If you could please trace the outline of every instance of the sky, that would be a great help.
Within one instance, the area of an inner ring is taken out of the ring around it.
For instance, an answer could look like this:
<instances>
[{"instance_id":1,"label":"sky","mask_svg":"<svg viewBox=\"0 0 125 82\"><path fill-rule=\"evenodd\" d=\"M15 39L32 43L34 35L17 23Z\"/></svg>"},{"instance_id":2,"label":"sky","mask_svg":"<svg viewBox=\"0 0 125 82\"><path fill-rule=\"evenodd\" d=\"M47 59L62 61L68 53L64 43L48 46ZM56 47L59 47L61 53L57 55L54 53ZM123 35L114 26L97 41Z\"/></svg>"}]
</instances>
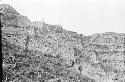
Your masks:
<instances>
[{"instance_id":1,"label":"sky","mask_svg":"<svg viewBox=\"0 0 125 82\"><path fill-rule=\"evenodd\" d=\"M0 0L0 4L8 4L14 7L20 14L28 17L32 22L35 21L43 21L43 20L48 24L57 25L61 25L64 29L76 32L80 34L89 35L96 33L113 32L121 33L125 33L125 0Z\"/></svg>"}]
</instances>

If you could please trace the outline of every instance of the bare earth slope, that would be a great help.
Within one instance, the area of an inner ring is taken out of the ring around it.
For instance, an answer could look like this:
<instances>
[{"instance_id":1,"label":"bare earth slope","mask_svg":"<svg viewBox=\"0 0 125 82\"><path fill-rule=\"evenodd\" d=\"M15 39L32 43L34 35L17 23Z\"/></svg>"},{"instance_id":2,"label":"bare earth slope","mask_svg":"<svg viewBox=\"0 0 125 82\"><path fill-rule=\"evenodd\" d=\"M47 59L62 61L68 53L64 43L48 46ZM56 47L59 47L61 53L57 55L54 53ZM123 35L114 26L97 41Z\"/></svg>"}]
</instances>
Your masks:
<instances>
[{"instance_id":1,"label":"bare earth slope","mask_svg":"<svg viewBox=\"0 0 125 82\"><path fill-rule=\"evenodd\" d=\"M0 21L1 21L2 39L2 49L3 65L2 63L3 71L3 76L2 81L5 82L125 82L125 34L119 33L108 32L99 34L95 34L88 36L84 36L75 32L65 30L59 25L53 25L47 24L44 22L32 22L26 17L19 14L12 6L5 4L1 4L0 7L1 16Z\"/></svg>"}]
</instances>

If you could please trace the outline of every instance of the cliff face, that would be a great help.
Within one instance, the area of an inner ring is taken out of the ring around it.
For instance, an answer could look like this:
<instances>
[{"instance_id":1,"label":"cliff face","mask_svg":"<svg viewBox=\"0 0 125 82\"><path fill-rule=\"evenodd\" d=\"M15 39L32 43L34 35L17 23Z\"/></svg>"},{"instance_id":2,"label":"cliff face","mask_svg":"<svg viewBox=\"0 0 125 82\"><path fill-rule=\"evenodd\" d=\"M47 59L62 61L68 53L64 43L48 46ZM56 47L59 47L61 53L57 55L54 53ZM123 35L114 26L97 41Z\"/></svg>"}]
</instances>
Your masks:
<instances>
[{"instance_id":1,"label":"cliff face","mask_svg":"<svg viewBox=\"0 0 125 82\"><path fill-rule=\"evenodd\" d=\"M6 4L2 4L1 6L0 4L1 18L1 22L2 28L1 26L2 34L2 42L3 72L3 82L110 82L116 80L119 82L124 82L125 80L125 72L124 74L125 68L124 62L125 60L125 34L116 33L110 32L100 34L96 34L89 36L84 36L75 32L65 30L59 25L53 25L47 24L44 22L32 22L26 17L21 15L12 7Z\"/></svg>"}]
</instances>

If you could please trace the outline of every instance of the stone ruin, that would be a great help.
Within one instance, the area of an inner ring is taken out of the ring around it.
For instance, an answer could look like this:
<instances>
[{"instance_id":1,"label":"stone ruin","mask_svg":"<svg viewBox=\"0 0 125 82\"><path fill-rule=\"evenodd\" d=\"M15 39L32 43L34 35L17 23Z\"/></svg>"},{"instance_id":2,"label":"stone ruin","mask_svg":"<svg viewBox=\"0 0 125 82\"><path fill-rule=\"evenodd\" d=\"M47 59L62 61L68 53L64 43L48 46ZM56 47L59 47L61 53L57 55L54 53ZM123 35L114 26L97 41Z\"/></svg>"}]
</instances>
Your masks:
<instances>
[{"instance_id":1,"label":"stone ruin","mask_svg":"<svg viewBox=\"0 0 125 82\"><path fill-rule=\"evenodd\" d=\"M25 16L21 15L11 6L7 4L2 4L0 5L1 25L1 31L2 53L2 82L125 82L125 34L123 33L117 33L111 32L99 33L87 36L63 29L61 25L55 25L47 24L44 22L32 22Z\"/></svg>"}]
</instances>

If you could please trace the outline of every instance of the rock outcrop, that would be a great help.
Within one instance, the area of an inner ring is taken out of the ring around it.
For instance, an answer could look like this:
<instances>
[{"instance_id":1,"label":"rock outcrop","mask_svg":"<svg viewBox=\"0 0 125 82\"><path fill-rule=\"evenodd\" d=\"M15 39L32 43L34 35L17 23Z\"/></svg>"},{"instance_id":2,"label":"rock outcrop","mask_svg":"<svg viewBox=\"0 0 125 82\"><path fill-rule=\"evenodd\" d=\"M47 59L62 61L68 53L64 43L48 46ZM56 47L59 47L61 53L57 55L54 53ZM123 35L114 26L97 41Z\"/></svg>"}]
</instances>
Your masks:
<instances>
[{"instance_id":1,"label":"rock outcrop","mask_svg":"<svg viewBox=\"0 0 125 82\"><path fill-rule=\"evenodd\" d=\"M0 7L1 17L2 43L3 71L3 79L2 77L3 82L117 82L124 82L125 80L125 34L120 33L108 32L99 34L95 34L88 36L87 36L63 29L61 25L55 25L47 24L44 22L32 22L26 17L19 14L14 8L9 5L5 4L1 4Z\"/></svg>"}]
</instances>

